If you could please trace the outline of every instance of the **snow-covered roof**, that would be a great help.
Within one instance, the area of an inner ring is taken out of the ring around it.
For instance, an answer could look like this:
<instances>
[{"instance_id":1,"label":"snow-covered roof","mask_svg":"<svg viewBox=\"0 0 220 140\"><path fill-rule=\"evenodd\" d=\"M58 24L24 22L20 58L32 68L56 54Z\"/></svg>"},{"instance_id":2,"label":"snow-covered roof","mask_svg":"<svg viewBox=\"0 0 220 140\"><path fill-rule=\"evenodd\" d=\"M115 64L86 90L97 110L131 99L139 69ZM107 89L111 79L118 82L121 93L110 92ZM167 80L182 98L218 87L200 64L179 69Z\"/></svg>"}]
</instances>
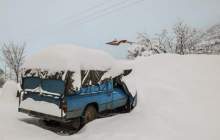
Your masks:
<instances>
[{"instance_id":1,"label":"snow-covered roof","mask_svg":"<svg viewBox=\"0 0 220 140\"><path fill-rule=\"evenodd\" d=\"M101 70L105 71L111 69L114 65L115 67L115 60L113 57L106 53L102 51L94 49L90 49L81 47L74 45L54 45L56 46L51 46L47 48L43 49L37 53L27 58L25 63L23 67L27 69L31 69L36 68L51 70L53 71L68 70L76 71L80 69L81 70Z\"/></svg>"}]
</instances>

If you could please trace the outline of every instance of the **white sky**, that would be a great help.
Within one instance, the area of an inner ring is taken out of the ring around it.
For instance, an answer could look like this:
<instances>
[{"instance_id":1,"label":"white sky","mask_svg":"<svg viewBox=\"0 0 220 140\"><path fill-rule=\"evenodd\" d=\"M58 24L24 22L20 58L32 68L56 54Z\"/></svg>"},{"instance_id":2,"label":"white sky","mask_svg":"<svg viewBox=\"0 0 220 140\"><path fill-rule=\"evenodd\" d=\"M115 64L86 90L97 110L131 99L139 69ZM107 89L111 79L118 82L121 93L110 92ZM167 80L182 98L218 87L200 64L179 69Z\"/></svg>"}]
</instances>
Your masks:
<instances>
[{"instance_id":1,"label":"white sky","mask_svg":"<svg viewBox=\"0 0 220 140\"><path fill-rule=\"evenodd\" d=\"M116 48L105 45L105 42L111 41L115 38L134 40L138 32L145 32L151 35L160 32L163 28L171 29L174 24L180 20L183 20L187 23L195 27L202 28L206 28L214 24L220 23L220 8L219 10L220 0L145 0L132 6L128 3L132 3L138 0L77 0L0 0L0 42L11 41L26 42L28 47L27 53L32 53L44 47L55 44L64 44L72 43L87 47L102 49L108 51L118 58L124 58L126 53L126 48ZM77 23L78 20L92 18L92 15L100 14L100 12L107 7L116 12L94 19L87 23L81 24ZM120 8L120 6L126 6L128 4L128 8ZM95 10L94 5L99 5ZM90 10L92 6L94 10ZM110 5L117 5L116 7ZM89 7L90 9L85 12Z\"/></svg>"}]
</instances>

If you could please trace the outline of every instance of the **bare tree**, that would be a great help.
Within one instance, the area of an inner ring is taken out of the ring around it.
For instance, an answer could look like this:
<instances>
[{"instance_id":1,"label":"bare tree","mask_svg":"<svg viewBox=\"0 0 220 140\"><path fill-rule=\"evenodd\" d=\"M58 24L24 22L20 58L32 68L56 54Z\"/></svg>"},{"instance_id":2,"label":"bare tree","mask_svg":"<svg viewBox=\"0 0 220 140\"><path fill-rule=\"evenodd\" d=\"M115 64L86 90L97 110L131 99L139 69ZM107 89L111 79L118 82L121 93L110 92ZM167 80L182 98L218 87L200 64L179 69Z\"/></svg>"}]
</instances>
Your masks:
<instances>
[{"instance_id":1,"label":"bare tree","mask_svg":"<svg viewBox=\"0 0 220 140\"><path fill-rule=\"evenodd\" d=\"M20 69L22 65L24 62L24 52L26 44L24 43L21 45L16 44L12 42L8 43L4 43L2 46L2 53L3 59L9 68L11 68L15 74L16 78L16 81L19 82L19 75Z\"/></svg>"}]
</instances>

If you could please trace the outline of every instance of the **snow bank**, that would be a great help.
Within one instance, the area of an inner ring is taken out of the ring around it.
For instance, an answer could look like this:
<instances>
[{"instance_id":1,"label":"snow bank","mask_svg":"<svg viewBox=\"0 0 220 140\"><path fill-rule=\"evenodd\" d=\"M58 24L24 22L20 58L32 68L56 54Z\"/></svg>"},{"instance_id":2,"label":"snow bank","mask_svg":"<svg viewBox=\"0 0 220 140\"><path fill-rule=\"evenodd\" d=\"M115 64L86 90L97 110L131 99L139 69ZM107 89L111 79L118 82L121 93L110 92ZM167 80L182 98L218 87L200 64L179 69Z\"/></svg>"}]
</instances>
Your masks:
<instances>
[{"instance_id":1,"label":"snow bank","mask_svg":"<svg viewBox=\"0 0 220 140\"><path fill-rule=\"evenodd\" d=\"M132 82L136 85L138 93L138 105L131 113L119 115L114 117L95 121L89 124L82 130L80 134L73 137L88 139L96 139L100 140L104 137L106 139L119 139L134 140L132 139L145 140L147 139L152 140L193 140L197 139L201 140L205 140L209 139L216 140L220 139L220 129L219 131L220 122L219 118L220 114L219 108L220 104L220 89L219 85L220 81L220 56L208 56L204 55L198 56L191 55L187 56L171 55L158 55L150 57L142 57L137 59L133 64L134 70L130 76L134 78L126 79L130 82Z\"/></svg>"}]
</instances>

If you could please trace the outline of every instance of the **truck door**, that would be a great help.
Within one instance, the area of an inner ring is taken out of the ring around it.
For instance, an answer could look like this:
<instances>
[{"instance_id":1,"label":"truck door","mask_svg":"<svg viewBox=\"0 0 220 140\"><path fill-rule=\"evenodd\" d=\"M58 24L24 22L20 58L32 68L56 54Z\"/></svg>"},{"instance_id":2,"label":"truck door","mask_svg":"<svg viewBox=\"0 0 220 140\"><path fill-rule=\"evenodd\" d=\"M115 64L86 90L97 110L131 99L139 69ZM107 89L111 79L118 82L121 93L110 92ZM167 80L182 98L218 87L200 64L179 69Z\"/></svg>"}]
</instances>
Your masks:
<instances>
[{"instance_id":1,"label":"truck door","mask_svg":"<svg viewBox=\"0 0 220 140\"><path fill-rule=\"evenodd\" d=\"M107 81L107 89L108 95L110 99L110 101L111 101L109 106L111 107L108 109L113 109L113 81L109 81L108 83Z\"/></svg>"},{"instance_id":2,"label":"truck door","mask_svg":"<svg viewBox=\"0 0 220 140\"><path fill-rule=\"evenodd\" d=\"M112 91L113 91L111 86L111 82L107 81L109 82L105 82L101 84L100 83L99 89L100 93L98 97L97 97L99 101L100 105L100 107L101 111L108 110L112 109Z\"/></svg>"},{"instance_id":3,"label":"truck door","mask_svg":"<svg viewBox=\"0 0 220 140\"><path fill-rule=\"evenodd\" d=\"M117 82L113 83L117 85L114 85L112 95L113 100L112 103L112 107L113 109L124 106L124 104L125 106L128 100L128 93L126 93L125 87L120 83L122 82L115 81Z\"/></svg>"}]
</instances>

